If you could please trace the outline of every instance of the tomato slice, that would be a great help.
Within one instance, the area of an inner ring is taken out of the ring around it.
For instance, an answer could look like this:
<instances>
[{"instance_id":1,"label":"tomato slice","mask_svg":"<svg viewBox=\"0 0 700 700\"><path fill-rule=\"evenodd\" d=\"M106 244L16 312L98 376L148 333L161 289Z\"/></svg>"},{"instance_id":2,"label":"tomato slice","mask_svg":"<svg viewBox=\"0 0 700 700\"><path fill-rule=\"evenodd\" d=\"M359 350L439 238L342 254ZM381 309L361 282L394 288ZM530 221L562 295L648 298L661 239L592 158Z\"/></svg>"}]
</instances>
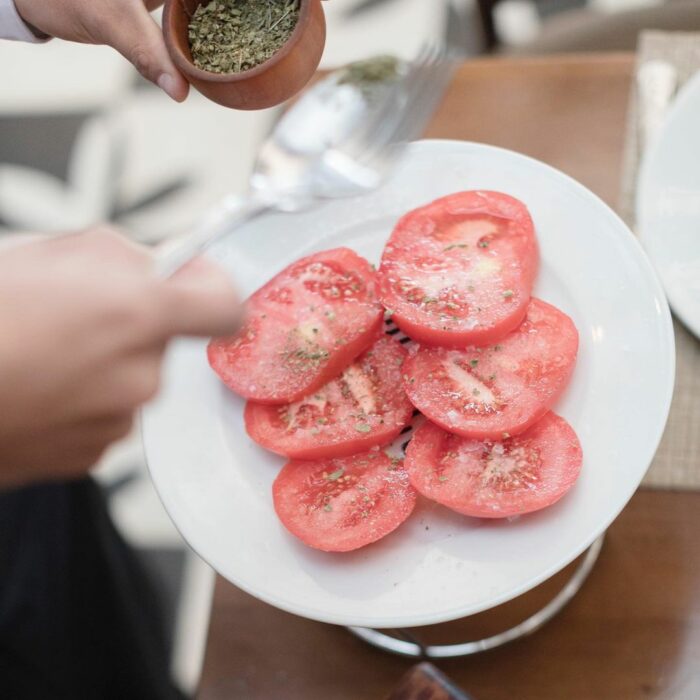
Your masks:
<instances>
[{"instance_id":1,"label":"tomato slice","mask_svg":"<svg viewBox=\"0 0 700 700\"><path fill-rule=\"evenodd\" d=\"M261 403L278 404L296 401L321 386L341 371L372 343L382 322L382 309L376 297L376 275L368 262L347 248L338 248L306 257L286 268L251 296L247 304L245 324L234 337L211 340L208 350L210 364L227 386L244 397Z\"/></svg>"},{"instance_id":2,"label":"tomato slice","mask_svg":"<svg viewBox=\"0 0 700 700\"><path fill-rule=\"evenodd\" d=\"M568 382L574 366L578 348L578 333L571 319L565 314L549 304L533 298L528 307L526 317L522 324L498 343L488 347L473 346L462 350L422 347L408 358L403 367L404 386L412 403L432 421L446 430L467 437L482 439L495 439L521 433L543 416L556 400Z\"/></svg>"},{"instance_id":3,"label":"tomato slice","mask_svg":"<svg viewBox=\"0 0 700 700\"><path fill-rule=\"evenodd\" d=\"M524 204L509 195L487 191L467 191L445 197L405 215L396 226L385 248L379 271L380 296L385 307L392 311L397 324L405 333L421 343L451 347L462 347L468 344L487 345L517 327L525 315L538 265L538 249L532 220Z\"/></svg>"},{"instance_id":4,"label":"tomato slice","mask_svg":"<svg viewBox=\"0 0 700 700\"><path fill-rule=\"evenodd\" d=\"M311 547L330 552L343 552L357 549L380 539L394 530L409 517L415 505L416 494L400 459L389 457L377 448L350 457L319 461L292 461L286 464L273 484L274 506L278 516L287 530Z\"/></svg>"},{"instance_id":5,"label":"tomato slice","mask_svg":"<svg viewBox=\"0 0 700 700\"><path fill-rule=\"evenodd\" d=\"M479 441L450 434L430 422L423 424L416 432L407 449L405 464L412 484L419 493L462 514L482 518L501 518L537 511L558 501L575 483L580 472L582 461L582 450L575 432L563 418L549 412L524 434L501 441Z\"/></svg>"},{"instance_id":6,"label":"tomato slice","mask_svg":"<svg viewBox=\"0 0 700 700\"><path fill-rule=\"evenodd\" d=\"M267 449L290 458L309 460L345 456L391 442L410 421L414 409L405 393L401 381L401 367L407 354L402 345L391 339L382 336L374 345L344 370L342 374L311 394L293 403L280 406L272 406L248 402L245 412L246 429L253 440Z\"/></svg>"}]
</instances>

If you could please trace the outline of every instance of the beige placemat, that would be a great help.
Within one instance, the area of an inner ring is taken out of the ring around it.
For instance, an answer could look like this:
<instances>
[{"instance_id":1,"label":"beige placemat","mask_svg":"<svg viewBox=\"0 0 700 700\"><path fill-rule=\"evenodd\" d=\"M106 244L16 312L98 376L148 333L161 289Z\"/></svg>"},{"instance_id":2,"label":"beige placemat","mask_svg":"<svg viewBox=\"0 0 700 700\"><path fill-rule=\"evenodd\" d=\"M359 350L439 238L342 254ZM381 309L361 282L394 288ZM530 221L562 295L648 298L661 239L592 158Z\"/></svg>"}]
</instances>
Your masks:
<instances>
[{"instance_id":1,"label":"beige placemat","mask_svg":"<svg viewBox=\"0 0 700 700\"><path fill-rule=\"evenodd\" d=\"M679 322L674 321L677 359L675 393L666 430L655 459L644 481L645 485L659 488L700 489L700 343ZM636 69L631 92L624 159L622 190L619 211L634 230L634 200L638 168L642 152L641 126L644 107L636 77L642 67L652 60L661 60L670 63L676 71L677 84L679 88L700 69L700 33L686 33L649 31L642 34L638 46Z\"/></svg>"}]
</instances>

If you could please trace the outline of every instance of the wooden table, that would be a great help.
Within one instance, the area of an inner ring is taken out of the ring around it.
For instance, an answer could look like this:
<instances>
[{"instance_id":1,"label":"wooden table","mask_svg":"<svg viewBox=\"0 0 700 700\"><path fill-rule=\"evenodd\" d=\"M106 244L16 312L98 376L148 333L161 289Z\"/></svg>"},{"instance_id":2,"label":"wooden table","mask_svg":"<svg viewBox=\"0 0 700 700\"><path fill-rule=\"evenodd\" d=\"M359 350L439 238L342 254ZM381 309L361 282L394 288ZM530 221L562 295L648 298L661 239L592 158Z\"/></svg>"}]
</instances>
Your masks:
<instances>
[{"instance_id":1,"label":"wooden table","mask_svg":"<svg viewBox=\"0 0 700 700\"><path fill-rule=\"evenodd\" d=\"M576 599L557 617L535 635L489 653L437 664L476 700L630 700L652 698L695 700L700 694L700 494L640 490L611 528L598 564ZM618 193L625 115L633 58L627 54L537 59L490 59L464 64L429 130L428 136L479 141L514 149L547 162L574 176L613 205ZM219 579L216 588L199 700L383 700L413 662L369 648L341 628L308 621L270 608ZM494 632L523 618L546 601L565 579L566 570L547 584L492 612L422 632L424 638L454 642Z\"/></svg>"}]
</instances>

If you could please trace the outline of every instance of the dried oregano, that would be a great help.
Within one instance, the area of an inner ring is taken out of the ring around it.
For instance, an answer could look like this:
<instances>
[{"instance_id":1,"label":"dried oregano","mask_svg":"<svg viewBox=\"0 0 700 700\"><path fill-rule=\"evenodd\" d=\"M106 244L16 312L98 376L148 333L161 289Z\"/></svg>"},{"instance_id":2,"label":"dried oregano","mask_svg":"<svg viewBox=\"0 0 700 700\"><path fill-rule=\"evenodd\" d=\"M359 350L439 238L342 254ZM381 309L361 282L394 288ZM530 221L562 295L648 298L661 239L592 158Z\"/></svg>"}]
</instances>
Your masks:
<instances>
[{"instance_id":1,"label":"dried oregano","mask_svg":"<svg viewBox=\"0 0 700 700\"><path fill-rule=\"evenodd\" d=\"M369 88L374 85L389 82L398 78L400 64L396 57L389 55L379 55L374 57L349 64L345 69L338 82L341 84L350 84L362 89Z\"/></svg>"},{"instance_id":2,"label":"dried oregano","mask_svg":"<svg viewBox=\"0 0 700 700\"><path fill-rule=\"evenodd\" d=\"M204 70L216 73L236 73L250 69L266 61L282 48L293 32L299 17L300 0L213 0L207 4L198 6L190 21L189 28L190 45L195 65Z\"/></svg>"}]
</instances>

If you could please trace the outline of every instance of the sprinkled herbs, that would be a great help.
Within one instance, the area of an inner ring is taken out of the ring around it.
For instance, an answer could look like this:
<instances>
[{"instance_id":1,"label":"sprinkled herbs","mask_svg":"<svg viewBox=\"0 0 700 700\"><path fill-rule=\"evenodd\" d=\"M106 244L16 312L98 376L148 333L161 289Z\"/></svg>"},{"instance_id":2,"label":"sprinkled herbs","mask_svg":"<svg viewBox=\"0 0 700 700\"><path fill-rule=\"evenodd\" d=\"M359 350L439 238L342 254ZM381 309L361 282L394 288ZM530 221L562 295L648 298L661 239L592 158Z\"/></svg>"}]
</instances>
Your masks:
<instances>
[{"instance_id":1,"label":"sprinkled herbs","mask_svg":"<svg viewBox=\"0 0 700 700\"><path fill-rule=\"evenodd\" d=\"M361 433L368 433L371 431L371 427L369 424L365 423L357 423L355 426L355 430Z\"/></svg>"},{"instance_id":2,"label":"sprinkled herbs","mask_svg":"<svg viewBox=\"0 0 700 700\"><path fill-rule=\"evenodd\" d=\"M503 297L506 299L511 298L514 294L513 290L508 289L503 292Z\"/></svg>"},{"instance_id":3,"label":"sprinkled herbs","mask_svg":"<svg viewBox=\"0 0 700 700\"><path fill-rule=\"evenodd\" d=\"M341 478L344 474L344 470L345 469L341 468L337 470L326 476L326 479L330 481L336 481Z\"/></svg>"},{"instance_id":4,"label":"sprinkled herbs","mask_svg":"<svg viewBox=\"0 0 700 700\"><path fill-rule=\"evenodd\" d=\"M340 84L346 84L353 85L364 91L369 90L374 86L395 80L398 76L399 63L397 57L386 55L380 55L369 59L355 62L348 65L338 82Z\"/></svg>"},{"instance_id":5,"label":"sprinkled herbs","mask_svg":"<svg viewBox=\"0 0 700 700\"><path fill-rule=\"evenodd\" d=\"M301 0L213 0L206 5L199 5L192 16L189 25L189 38L193 59L196 66L207 71L217 73L238 73L252 68L268 60L283 47L290 37L298 21Z\"/></svg>"},{"instance_id":6,"label":"sprinkled herbs","mask_svg":"<svg viewBox=\"0 0 700 700\"><path fill-rule=\"evenodd\" d=\"M469 246L466 244L451 244L443 249L443 252L447 252L454 249L459 248L466 248Z\"/></svg>"}]
</instances>

